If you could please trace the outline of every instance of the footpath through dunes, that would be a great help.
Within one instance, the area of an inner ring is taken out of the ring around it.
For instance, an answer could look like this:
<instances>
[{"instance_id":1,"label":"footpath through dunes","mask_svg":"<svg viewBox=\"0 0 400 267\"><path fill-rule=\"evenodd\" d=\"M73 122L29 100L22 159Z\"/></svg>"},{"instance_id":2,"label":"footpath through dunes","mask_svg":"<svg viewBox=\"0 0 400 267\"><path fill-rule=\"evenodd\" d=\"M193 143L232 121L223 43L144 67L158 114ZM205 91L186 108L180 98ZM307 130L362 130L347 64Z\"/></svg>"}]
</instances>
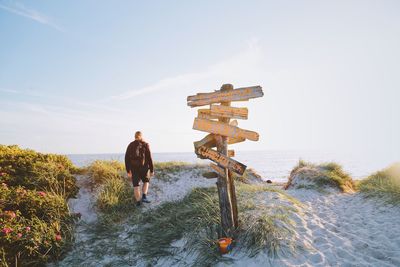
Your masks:
<instances>
[{"instance_id":1,"label":"footpath through dunes","mask_svg":"<svg viewBox=\"0 0 400 267\"><path fill-rule=\"evenodd\" d=\"M209 171L207 166L182 163L158 163L156 175L151 182L150 196L153 202L137 210L133 204L131 185L124 177L123 167L116 163L99 162L88 167L87 175L79 176L78 183L81 187L78 199L73 201L71 209L82 214L82 220L78 223L75 245L63 260L51 266L261 266L400 266L400 228L398 224L400 208L396 203L388 203L378 198L367 198L364 193L355 192L355 184L338 164L315 165L302 162L293 171L286 191L279 190L283 185L268 185L252 172L247 172L242 180L237 180L238 199L241 228L236 239L236 245L231 253L221 256L215 243L217 236L219 221L218 198L214 180L202 177L202 173ZM98 184L92 185L94 176ZM108 179L98 179L100 176Z\"/></svg>"}]
</instances>

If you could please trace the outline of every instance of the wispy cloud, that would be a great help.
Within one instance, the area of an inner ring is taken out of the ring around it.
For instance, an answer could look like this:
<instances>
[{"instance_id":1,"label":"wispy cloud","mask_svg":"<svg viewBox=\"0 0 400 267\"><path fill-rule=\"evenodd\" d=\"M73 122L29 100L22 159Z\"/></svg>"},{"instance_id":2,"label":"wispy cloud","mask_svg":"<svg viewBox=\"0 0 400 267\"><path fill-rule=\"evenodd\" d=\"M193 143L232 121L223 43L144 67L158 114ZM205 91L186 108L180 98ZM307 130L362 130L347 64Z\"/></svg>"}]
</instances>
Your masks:
<instances>
[{"instance_id":1,"label":"wispy cloud","mask_svg":"<svg viewBox=\"0 0 400 267\"><path fill-rule=\"evenodd\" d=\"M248 82L239 77L247 77L248 80L251 81L260 77L260 63L262 63L263 57L259 43L257 39L251 39L247 44L246 49L231 57L211 65L204 69L197 72L186 73L162 79L148 86L127 91L121 94L112 96L111 100L126 100L140 95L144 95L166 90L176 90L186 88L193 86L199 88L199 86L206 86L208 81L228 81L237 83ZM207 91L207 88L202 89Z\"/></svg>"},{"instance_id":2,"label":"wispy cloud","mask_svg":"<svg viewBox=\"0 0 400 267\"><path fill-rule=\"evenodd\" d=\"M27 7L21 3L13 1L9 1L7 2L0 2L0 9L2 9L11 13L27 18L42 24L46 25L55 29L62 32L64 31L62 27L61 27L55 23L48 17L33 9Z\"/></svg>"}]
</instances>

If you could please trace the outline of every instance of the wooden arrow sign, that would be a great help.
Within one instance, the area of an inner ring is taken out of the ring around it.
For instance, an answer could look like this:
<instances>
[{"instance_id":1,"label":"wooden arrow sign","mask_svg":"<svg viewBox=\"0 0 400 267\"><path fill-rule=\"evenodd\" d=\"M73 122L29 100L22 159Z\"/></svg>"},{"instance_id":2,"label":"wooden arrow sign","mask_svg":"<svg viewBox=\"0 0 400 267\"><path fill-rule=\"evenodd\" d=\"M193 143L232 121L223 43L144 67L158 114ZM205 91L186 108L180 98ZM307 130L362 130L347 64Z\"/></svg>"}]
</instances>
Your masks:
<instances>
[{"instance_id":1,"label":"wooden arrow sign","mask_svg":"<svg viewBox=\"0 0 400 267\"><path fill-rule=\"evenodd\" d=\"M210 111L210 115L213 117L229 118L246 119L248 118L248 109L246 108L240 108L227 106L221 105L211 105Z\"/></svg>"},{"instance_id":2,"label":"wooden arrow sign","mask_svg":"<svg viewBox=\"0 0 400 267\"><path fill-rule=\"evenodd\" d=\"M218 119L218 117L214 115L211 114L211 110L209 109L199 109L198 112L198 116L199 118L208 119Z\"/></svg>"},{"instance_id":3,"label":"wooden arrow sign","mask_svg":"<svg viewBox=\"0 0 400 267\"><path fill-rule=\"evenodd\" d=\"M216 151L203 146L201 146L196 150L196 154L197 154L202 157L209 159L217 163L221 166L229 169L232 171L241 175L243 174L246 168L246 166L245 165L222 154Z\"/></svg>"},{"instance_id":4,"label":"wooden arrow sign","mask_svg":"<svg viewBox=\"0 0 400 267\"><path fill-rule=\"evenodd\" d=\"M241 129L241 128L229 125L222 122L214 121L205 119L195 118L193 126L193 129L197 130L216 134L229 137L240 138L245 138L253 141L257 141L259 140L259 136L257 132Z\"/></svg>"},{"instance_id":5,"label":"wooden arrow sign","mask_svg":"<svg viewBox=\"0 0 400 267\"><path fill-rule=\"evenodd\" d=\"M226 102L241 101L245 101L253 98L262 97L263 93L261 86L254 86L252 87L248 87L235 89L230 91L218 91L211 93L199 93L196 95L187 97L188 106L193 107L202 106L211 104L216 103Z\"/></svg>"},{"instance_id":6,"label":"wooden arrow sign","mask_svg":"<svg viewBox=\"0 0 400 267\"><path fill-rule=\"evenodd\" d=\"M224 177L225 175L225 173L224 169L213 163L211 163L210 166L213 170L221 176Z\"/></svg>"},{"instance_id":7,"label":"wooden arrow sign","mask_svg":"<svg viewBox=\"0 0 400 267\"><path fill-rule=\"evenodd\" d=\"M216 143L215 136L214 134L209 134L201 140L199 141L194 142L194 145L195 149L201 146L206 146L204 147L211 148L216 147ZM234 144L238 143L243 142L247 139L243 138L237 138L229 137L228 140L228 144Z\"/></svg>"}]
</instances>

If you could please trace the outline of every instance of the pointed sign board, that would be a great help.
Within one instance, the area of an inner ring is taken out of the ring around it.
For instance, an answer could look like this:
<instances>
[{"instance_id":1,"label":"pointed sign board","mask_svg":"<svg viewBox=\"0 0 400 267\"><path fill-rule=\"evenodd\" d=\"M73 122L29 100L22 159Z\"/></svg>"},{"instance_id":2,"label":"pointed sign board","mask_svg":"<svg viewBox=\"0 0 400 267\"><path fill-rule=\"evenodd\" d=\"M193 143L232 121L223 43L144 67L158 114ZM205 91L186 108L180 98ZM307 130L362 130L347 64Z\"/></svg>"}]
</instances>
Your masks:
<instances>
[{"instance_id":1,"label":"pointed sign board","mask_svg":"<svg viewBox=\"0 0 400 267\"><path fill-rule=\"evenodd\" d=\"M258 141L259 140L259 136L257 132L242 129L238 127L234 126L221 122L209 120L205 119L195 118L193 126L193 129L210 133L212 133L224 136L238 138L243 138L254 141Z\"/></svg>"},{"instance_id":2,"label":"pointed sign board","mask_svg":"<svg viewBox=\"0 0 400 267\"><path fill-rule=\"evenodd\" d=\"M246 119L247 121L248 115L248 109L246 108L240 108L227 106L221 105L211 105L210 110L210 114L212 117L221 118L227 118Z\"/></svg>"},{"instance_id":3,"label":"pointed sign board","mask_svg":"<svg viewBox=\"0 0 400 267\"><path fill-rule=\"evenodd\" d=\"M263 92L261 86L254 86L250 87L239 88L229 91L221 91L221 90L211 93L200 93L196 95L187 97L189 107L195 107L207 105L215 103L228 102L240 101L244 101L248 100L252 98L263 97Z\"/></svg>"},{"instance_id":4,"label":"pointed sign board","mask_svg":"<svg viewBox=\"0 0 400 267\"><path fill-rule=\"evenodd\" d=\"M216 151L203 146L201 146L196 150L196 154L197 154L202 157L209 159L217 163L221 166L225 168L227 168L236 173L240 175L243 175L244 171L245 171L246 167L245 165L237 161L232 159L227 156L220 153Z\"/></svg>"}]
</instances>

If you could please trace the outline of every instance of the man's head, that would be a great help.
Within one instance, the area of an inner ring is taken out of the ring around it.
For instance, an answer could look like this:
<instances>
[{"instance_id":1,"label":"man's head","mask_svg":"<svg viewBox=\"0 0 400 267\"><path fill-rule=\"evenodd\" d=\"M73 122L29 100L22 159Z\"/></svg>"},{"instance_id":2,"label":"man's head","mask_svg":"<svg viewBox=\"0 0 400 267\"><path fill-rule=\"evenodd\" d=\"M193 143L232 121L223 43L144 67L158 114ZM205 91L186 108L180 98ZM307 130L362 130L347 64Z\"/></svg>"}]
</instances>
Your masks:
<instances>
[{"instance_id":1,"label":"man's head","mask_svg":"<svg viewBox=\"0 0 400 267\"><path fill-rule=\"evenodd\" d=\"M142 133L139 131L138 130L135 134L135 140L142 140Z\"/></svg>"}]
</instances>

